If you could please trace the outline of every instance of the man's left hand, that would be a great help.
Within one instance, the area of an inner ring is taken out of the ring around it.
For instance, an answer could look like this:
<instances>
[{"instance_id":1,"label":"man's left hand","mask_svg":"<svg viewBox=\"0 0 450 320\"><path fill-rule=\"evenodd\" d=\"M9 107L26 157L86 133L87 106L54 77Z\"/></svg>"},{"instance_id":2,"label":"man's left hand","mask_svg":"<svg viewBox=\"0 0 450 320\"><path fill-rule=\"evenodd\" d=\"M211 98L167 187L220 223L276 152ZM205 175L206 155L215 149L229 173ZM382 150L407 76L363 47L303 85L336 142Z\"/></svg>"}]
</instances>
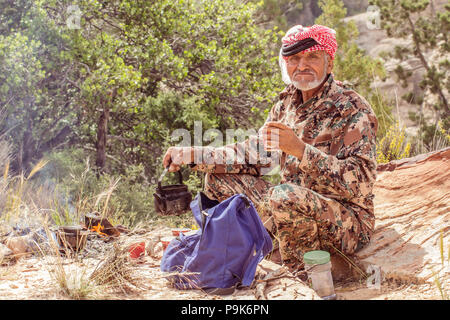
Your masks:
<instances>
[{"instance_id":1,"label":"man's left hand","mask_svg":"<svg viewBox=\"0 0 450 320\"><path fill-rule=\"evenodd\" d=\"M265 151L277 150L281 150L287 154L292 155L300 159L302 158L305 146L305 144L295 133L293 129L281 123L269 121L260 129L260 134L263 140L264 146Z\"/></svg>"}]
</instances>

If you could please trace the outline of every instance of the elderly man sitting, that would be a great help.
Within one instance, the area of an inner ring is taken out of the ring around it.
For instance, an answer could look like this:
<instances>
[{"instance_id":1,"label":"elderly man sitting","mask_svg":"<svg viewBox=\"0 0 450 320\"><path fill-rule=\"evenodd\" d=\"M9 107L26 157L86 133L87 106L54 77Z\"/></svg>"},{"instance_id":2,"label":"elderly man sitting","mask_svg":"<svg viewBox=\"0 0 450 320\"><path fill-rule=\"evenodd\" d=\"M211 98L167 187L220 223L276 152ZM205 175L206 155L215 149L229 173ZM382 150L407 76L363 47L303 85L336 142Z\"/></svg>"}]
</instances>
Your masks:
<instances>
[{"instance_id":1,"label":"elderly man sitting","mask_svg":"<svg viewBox=\"0 0 450 320\"><path fill-rule=\"evenodd\" d=\"M374 213L372 189L376 178L376 142L377 120L368 102L354 91L345 87L332 77L333 62L337 46L334 30L320 25L305 27L299 25L290 29L282 40L279 60L283 78L287 86L279 95L279 101L272 107L269 117L259 132L259 137L251 137L245 141L219 148L197 147L170 147L164 157L163 165L171 171L179 170L181 164L189 164L193 169L206 172L205 193L211 198L221 201L237 193L242 193L248 196L255 205L266 228L278 241L282 261L292 269L303 268L303 254L308 251L321 249L332 251L337 249L346 254L351 254L368 243L374 230ZM268 164L249 162L257 151L261 140L265 150L279 154L282 181L279 185L274 185L261 178L261 172ZM244 150L245 162L232 164L212 163L208 159L219 159L218 154L226 150L238 153ZM208 156L201 161L197 160L198 149Z\"/></svg>"}]
</instances>

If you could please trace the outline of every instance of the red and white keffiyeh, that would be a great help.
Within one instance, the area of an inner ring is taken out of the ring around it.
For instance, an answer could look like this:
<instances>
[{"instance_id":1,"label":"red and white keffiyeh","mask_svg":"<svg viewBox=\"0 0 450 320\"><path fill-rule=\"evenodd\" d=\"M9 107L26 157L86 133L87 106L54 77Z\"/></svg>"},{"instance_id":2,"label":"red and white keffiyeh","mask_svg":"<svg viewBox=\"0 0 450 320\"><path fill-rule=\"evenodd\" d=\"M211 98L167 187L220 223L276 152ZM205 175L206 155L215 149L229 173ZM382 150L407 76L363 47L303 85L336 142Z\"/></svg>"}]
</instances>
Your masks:
<instances>
[{"instance_id":1,"label":"red and white keffiyeh","mask_svg":"<svg viewBox=\"0 0 450 320\"><path fill-rule=\"evenodd\" d=\"M309 52L314 51L323 50L328 53L333 60L338 47L336 39L336 32L332 29L325 26L319 25L315 25L308 27L304 27L301 25L296 25L290 29L282 39L282 44L288 46L305 39L310 38L314 39L318 44L306 49L301 52ZM282 56L283 59L287 60L288 57Z\"/></svg>"}]
</instances>

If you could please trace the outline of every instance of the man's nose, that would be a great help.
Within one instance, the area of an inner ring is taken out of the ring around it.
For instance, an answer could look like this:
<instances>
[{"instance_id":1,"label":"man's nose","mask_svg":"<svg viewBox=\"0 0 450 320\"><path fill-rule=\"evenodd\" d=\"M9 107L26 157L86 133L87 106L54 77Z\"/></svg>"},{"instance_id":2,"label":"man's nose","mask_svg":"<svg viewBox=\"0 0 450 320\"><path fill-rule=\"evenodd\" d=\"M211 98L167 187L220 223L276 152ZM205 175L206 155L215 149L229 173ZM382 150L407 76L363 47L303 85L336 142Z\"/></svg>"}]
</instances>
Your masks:
<instances>
[{"instance_id":1,"label":"man's nose","mask_svg":"<svg viewBox=\"0 0 450 320\"><path fill-rule=\"evenodd\" d=\"M305 63L305 59L301 58L298 64L297 63L297 68L299 71L303 71L308 69L308 70L310 69L309 66Z\"/></svg>"}]
</instances>

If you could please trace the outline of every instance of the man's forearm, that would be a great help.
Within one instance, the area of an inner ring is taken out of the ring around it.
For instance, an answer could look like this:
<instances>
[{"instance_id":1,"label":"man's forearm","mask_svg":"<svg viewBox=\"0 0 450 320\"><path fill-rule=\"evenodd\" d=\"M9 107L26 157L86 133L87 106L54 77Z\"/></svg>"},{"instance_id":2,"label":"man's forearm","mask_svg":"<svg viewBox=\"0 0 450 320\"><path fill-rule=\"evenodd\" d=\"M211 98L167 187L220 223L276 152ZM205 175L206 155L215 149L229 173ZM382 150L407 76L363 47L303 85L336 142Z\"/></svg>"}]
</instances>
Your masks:
<instances>
[{"instance_id":1,"label":"man's forearm","mask_svg":"<svg viewBox=\"0 0 450 320\"><path fill-rule=\"evenodd\" d=\"M236 143L217 148L211 147L204 147L194 146L190 151L193 161L191 165L192 170L214 173L234 173L249 174L257 176L260 175L260 167L270 167L270 156L265 156L261 154L259 149L263 147L258 144L257 136L252 136L242 142Z\"/></svg>"}]
</instances>

